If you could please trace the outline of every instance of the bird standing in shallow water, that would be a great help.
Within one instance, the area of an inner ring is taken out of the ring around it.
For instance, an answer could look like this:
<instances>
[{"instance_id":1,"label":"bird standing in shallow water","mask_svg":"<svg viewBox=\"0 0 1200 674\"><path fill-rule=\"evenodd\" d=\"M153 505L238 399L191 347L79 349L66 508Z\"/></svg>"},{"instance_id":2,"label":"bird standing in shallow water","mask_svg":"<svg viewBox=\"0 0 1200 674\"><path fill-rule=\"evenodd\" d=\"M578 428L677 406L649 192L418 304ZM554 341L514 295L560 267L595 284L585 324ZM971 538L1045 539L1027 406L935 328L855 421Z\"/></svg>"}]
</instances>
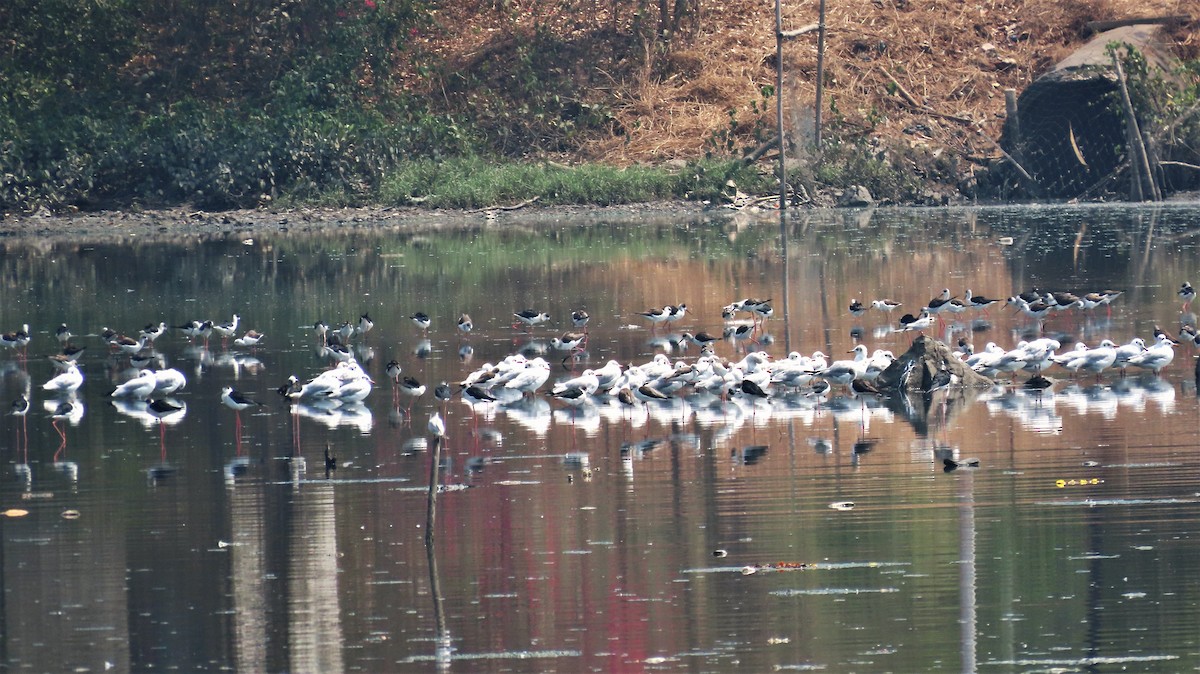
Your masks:
<instances>
[{"instance_id":1,"label":"bird standing in shallow water","mask_svg":"<svg viewBox=\"0 0 1200 674\"><path fill-rule=\"evenodd\" d=\"M571 317L574 328L583 330L586 335L587 332L587 325L590 319L588 312L582 309L577 309L573 311Z\"/></svg>"},{"instance_id":2,"label":"bird standing in shallow water","mask_svg":"<svg viewBox=\"0 0 1200 674\"><path fill-rule=\"evenodd\" d=\"M264 335L254 330L248 330L243 336L234 340L234 343L239 346L254 347L263 339Z\"/></svg>"},{"instance_id":3,"label":"bird standing in shallow water","mask_svg":"<svg viewBox=\"0 0 1200 674\"><path fill-rule=\"evenodd\" d=\"M872 301L872 305L875 309L889 313L902 305L902 303L890 299L881 299Z\"/></svg>"},{"instance_id":4,"label":"bird standing in shallow water","mask_svg":"<svg viewBox=\"0 0 1200 674\"><path fill-rule=\"evenodd\" d=\"M176 404L166 399L158 399L150 402L146 408L147 412L157 420L160 431L160 459L165 462L165 426L164 422L166 418L175 416L184 413L186 409L183 405Z\"/></svg>"},{"instance_id":5,"label":"bird standing in shallow water","mask_svg":"<svg viewBox=\"0 0 1200 674\"><path fill-rule=\"evenodd\" d=\"M1196 297L1196 291L1188 281L1184 281L1177 293L1183 302L1181 309L1181 311L1186 312L1189 305Z\"/></svg>"},{"instance_id":6,"label":"bird standing in shallow water","mask_svg":"<svg viewBox=\"0 0 1200 674\"><path fill-rule=\"evenodd\" d=\"M548 321L550 317L548 313L544 312L538 312L531 309L526 309L513 314L518 322L513 324L514 328L520 327L523 323L527 331L534 326L542 323Z\"/></svg>"},{"instance_id":7,"label":"bird standing in shallow water","mask_svg":"<svg viewBox=\"0 0 1200 674\"><path fill-rule=\"evenodd\" d=\"M463 313L458 320L457 325L458 330L464 333L468 333L472 331L474 326L471 318L467 313Z\"/></svg>"},{"instance_id":8,"label":"bird standing in shallow water","mask_svg":"<svg viewBox=\"0 0 1200 674\"><path fill-rule=\"evenodd\" d=\"M402 366L394 359L387 363L385 367L385 375L392 381L393 405L398 405L398 388L402 371Z\"/></svg>"},{"instance_id":9,"label":"bird standing in shallow water","mask_svg":"<svg viewBox=\"0 0 1200 674\"><path fill-rule=\"evenodd\" d=\"M410 401L406 410L406 414L411 412L411 408L416 399L425 393L427 388L416 379L410 376L404 376L400 383L399 392L409 397Z\"/></svg>"},{"instance_id":10,"label":"bird standing in shallow water","mask_svg":"<svg viewBox=\"0 0 1200 674\"><path fill-rule=\"evenodd\" d=\"M427 429L430 435L435 438L442 438L446 436L445 424L439 412L434 412L427 424Z\"/></svg>"},{"instance_id":11,"label":"bird standing in shallow water","mask_svg":"<svg viewBox=\"0 0 1200 674\"><path fill-rule=\"evenodd\" d=\"M652 332L657 330L658 325L668 320L671 315L671 307L667 306L659 309L652 309L638 313L638 315L650 321Z\"/></svg>"},{"instance_id":12,"label":"bird standing in shallow water","mask_svg":"<svg viewBox=\"0 0 1200 674\"><path fill-rule=\"evenodd\" d=\"M416 312L409 317L415 325L423 332L427 332L431 324L431 319L429 315L423 312Z\"/></svg>"},{"instance_id":13,"label":"bird standing in shallow water","mask_svg":"<svg viewBox=\"0 0 1200 674\"><path fill-rule=\"evenodd\" d=\"M235 411L235 423L236 445L238 454L241 454L242 424L240 417L240 412L244 409L254 406L261 406L261 403L237 391L230 386L225 386L222 391L221 400L224 405Z\"/></svg>"},{"instance_id":14,"label":"bird standing in shallow water","mask_svg":"<svg viewBox=\"0 0 1200 674\"><path fill-rule=\"evenodd\" d=\"M22 348L26 347L30 340L29 328L28 324L23 324L21 330L5 333L0 336L0 346L11 348Z\"/></svg>"},{"instance_id":15,"label":"bird standing in shallow water","mask_svg":"<svg viewBox=\"0 0 1200 674\"><path fill-rule=\"evenodd\" d=\"M78 402L72 401L65 401L58 404L51 414L52 422L53 427L60 436L61 440L60 445L54 455L54 461L58 461L66 447L67 441L65 430L58 425L59 421L67 420L70 421L74 415L78 415L80 408Z\"/></svg>"},{"instance_id":16,"label":"bird standing in shallow water","mask_svg":"<svg viewBox=\"0 0 1200 674\"><path fill-rule=\"evenodd\" d=\"M82 384L84 379L76 364L72 361L67 364L63 372L48 381L43 385L43 389L55 394L69 394L75 392Z\"/></svg>"}]
</instances>

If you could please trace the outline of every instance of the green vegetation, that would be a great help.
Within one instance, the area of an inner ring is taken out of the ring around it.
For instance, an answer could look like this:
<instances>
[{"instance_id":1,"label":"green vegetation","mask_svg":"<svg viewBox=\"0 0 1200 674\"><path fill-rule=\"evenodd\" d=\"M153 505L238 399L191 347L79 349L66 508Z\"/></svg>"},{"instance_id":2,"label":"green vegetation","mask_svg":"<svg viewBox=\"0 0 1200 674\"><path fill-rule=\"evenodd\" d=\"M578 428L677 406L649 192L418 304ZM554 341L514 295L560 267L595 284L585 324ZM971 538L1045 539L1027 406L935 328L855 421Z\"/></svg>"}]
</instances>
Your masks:
<instances>
[{"instance_id":1,"label":"green vegetation","mask_svg":"<svg viewBox=\"0 0 1200 674\"><path fill-rule=\"evenodd\" d=\"M862 139L848 140L834 138L824 146L821 161L812 174L818 183L838 188L861 185L867 188L875 199L899 203L920 202L922 192L929 183L953 184L957 171L954 157L925 146L912 147L902 143L883 145L870 143Z\"/></svg>"},{"instance_id":2,"label":"green vegetation","mask_svg":"<svg viewBox=\"0 0 1200 674\"><path fill-rule=\"evenodd\" d=\"M536 196L542 204L583 204L606 205L675 198L718 199L727 182L733 180L740 185L757 185L763 178L736 160L708 160L688 165L677 171L641 166L622 168L594 164L571 167L551 164L517 163L492 164L475 156L438 161L430 160L404 162L383 180L379 195L382 202L399 204L417 202L433 207L452 208L474 208L520 202Z\"/></svg>"},{"instance_id":3,"label":"green vegetation","mask_svg":"<svg viewBox=\"0 0 1200 674\"><path fill-rule=\"evenodd\" d=\"M0 7L0 128L0 211L191 203L206 210L253 206L269 201L340 204L424 202L432 206L475 207L539 197L543 203L608 204L666 198L716 198L730 177L751 185L753 176L730 161L709 161L679 170L598 166L570 169L526 161L527 153L569 150L579 131L612 123L604 109L585 104L563 65L567 56L585 57L586 46L568 44L545 29L503 44L503 52L482 55L483 65L463 75L412 48L423 31L431 29L434 4L421 0L316 0L300 3L180 0L145 4L131 0L11 0ZM398 77L420 78L443 66L440 107ZM677 28L691 6L680 0L672 27Z\"/></svg>"},{"instance_id":4,"label":"green vegetation","mask_svg":"<svg viewBox=\"0 0 1200 674\"><path fill-rule=\"evenodd\" d=\"M426 13L420 2L340 2L325 0L293 4L221 2L138 3L131 0L13 0L0 7L0 71L13 76L0 79L0 207L4 210L110 204L191 202L206 208L245 207L286 192L299 197L332 191L367 195L399 157L429 156L462 150L468 138L452 118L436 116L391 81L392 64L384 56L405 53L407 35L424 25Z\"/></svg>"}]
</instances>

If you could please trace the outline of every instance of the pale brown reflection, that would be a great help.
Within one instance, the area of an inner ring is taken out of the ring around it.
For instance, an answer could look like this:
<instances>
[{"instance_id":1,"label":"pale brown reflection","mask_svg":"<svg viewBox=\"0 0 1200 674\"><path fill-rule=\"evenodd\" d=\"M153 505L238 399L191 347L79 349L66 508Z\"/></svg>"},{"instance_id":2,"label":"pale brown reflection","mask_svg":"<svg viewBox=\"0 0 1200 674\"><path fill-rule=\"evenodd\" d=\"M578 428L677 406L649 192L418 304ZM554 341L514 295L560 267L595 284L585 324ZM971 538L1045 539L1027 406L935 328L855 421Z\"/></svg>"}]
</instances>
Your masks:
<instances>
[{"instance_id":1,"label":"pale brown reflection","mask_svg":"<svg viewBox=\"0 0 1200 674\"><path fill-rule=\"evenodd\" d=\"M977 653L977 634L978 616L976 590L977 561L976 556L976 532L974 474L971 469L960 470L956 476L959 481L959 497L961 501L959 508L959 596L961 635L961 650L962 664L959 670L965 673L972 673L978 670Z\"/></svg>"},{"instance_id":2,"label":"pale brown reflection","mask_svg":"<svg viewBox=\"0 0 1200 674\"><path fill-rule=\"evenodd\" d=\"M269 606L266 563L268 559L264 522L265 496L262 484L248 483L231 486L228 491L230 495L231 567L233 638L234 659L238 671L268 671Z\"/></svg>"},{"instance_id":3,"label":"pale brown reflection","mask_svg":"<svg viewBox=\"0 0 1200 674\"><path fill-rule=\"evenodd\" d=\"M288 670L297 673L334 674L345 671L341 600L338 588L338 567L339 551L337 542L335 489L333 484L317 483L306 485L295 496L289 528L287 618Z\"/></svg>"}]
</instances>

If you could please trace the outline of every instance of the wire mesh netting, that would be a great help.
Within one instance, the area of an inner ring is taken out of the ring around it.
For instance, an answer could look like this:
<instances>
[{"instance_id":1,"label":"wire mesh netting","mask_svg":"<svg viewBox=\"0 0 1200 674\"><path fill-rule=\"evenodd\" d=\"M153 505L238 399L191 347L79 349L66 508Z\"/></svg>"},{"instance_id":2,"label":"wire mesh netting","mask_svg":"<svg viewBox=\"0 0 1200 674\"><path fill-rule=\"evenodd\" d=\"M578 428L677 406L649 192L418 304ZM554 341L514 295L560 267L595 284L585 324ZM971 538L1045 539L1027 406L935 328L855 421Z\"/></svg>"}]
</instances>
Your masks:
<instances>
[{"instance_id":1,"label":"wire mesh netting","mask_svg":"<svg viewBox=\"0 0 1200 674\"><path fill-rule=\"evenodd\" d=\"M1047 197L1068 198L1084 197L1093 192L1111 187L1125 161L1127 142L1124 120L1114 79L1098 73L1095 77L1066 81L1036 81L1019 98L1017 123L1010 126L1005 135L1006 150L1035 178L1029 189Z\"/></svg>"}]
</instances>

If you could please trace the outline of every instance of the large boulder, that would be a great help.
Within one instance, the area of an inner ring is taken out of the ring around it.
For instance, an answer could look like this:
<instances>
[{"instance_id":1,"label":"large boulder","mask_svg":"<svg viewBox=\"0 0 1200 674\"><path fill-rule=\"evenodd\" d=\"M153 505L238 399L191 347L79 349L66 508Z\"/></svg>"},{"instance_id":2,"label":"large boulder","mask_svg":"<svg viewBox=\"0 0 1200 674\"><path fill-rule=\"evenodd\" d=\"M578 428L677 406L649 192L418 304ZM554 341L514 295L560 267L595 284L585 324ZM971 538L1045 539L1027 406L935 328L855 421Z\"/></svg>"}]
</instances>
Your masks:
<instances>
[{"instance_id":1,"label":"large boulder","mask_svg":"<svg viewBox=\"0 0 1200 674\"><path fill-rule=\"evenodd\" d=\"M909 372L904 387L906 391L924 392L938 387L939 374L944 370L955 377L955 381L952 386L973 388L978 387L986 388L993 386L993 381L971 370L958 358L948 346L932 338L923 335L915 339L909 349L895 360L878 378L876 386L882 390L896 390L901 388L901 380L905 379L904 372Z\"/></svg>"},{"instance_id":2,"label":"large boulder","mask_svg":"<svg viewBox=\"0 0 1200 674\"><path fill-rule=\"evenodd\" d=\"M870 192L866 187L859 185L852 185L844 190L838 198L837 205L845 208L868 207L874 205L874 200Z\"/></svg>"}]
</instances>

